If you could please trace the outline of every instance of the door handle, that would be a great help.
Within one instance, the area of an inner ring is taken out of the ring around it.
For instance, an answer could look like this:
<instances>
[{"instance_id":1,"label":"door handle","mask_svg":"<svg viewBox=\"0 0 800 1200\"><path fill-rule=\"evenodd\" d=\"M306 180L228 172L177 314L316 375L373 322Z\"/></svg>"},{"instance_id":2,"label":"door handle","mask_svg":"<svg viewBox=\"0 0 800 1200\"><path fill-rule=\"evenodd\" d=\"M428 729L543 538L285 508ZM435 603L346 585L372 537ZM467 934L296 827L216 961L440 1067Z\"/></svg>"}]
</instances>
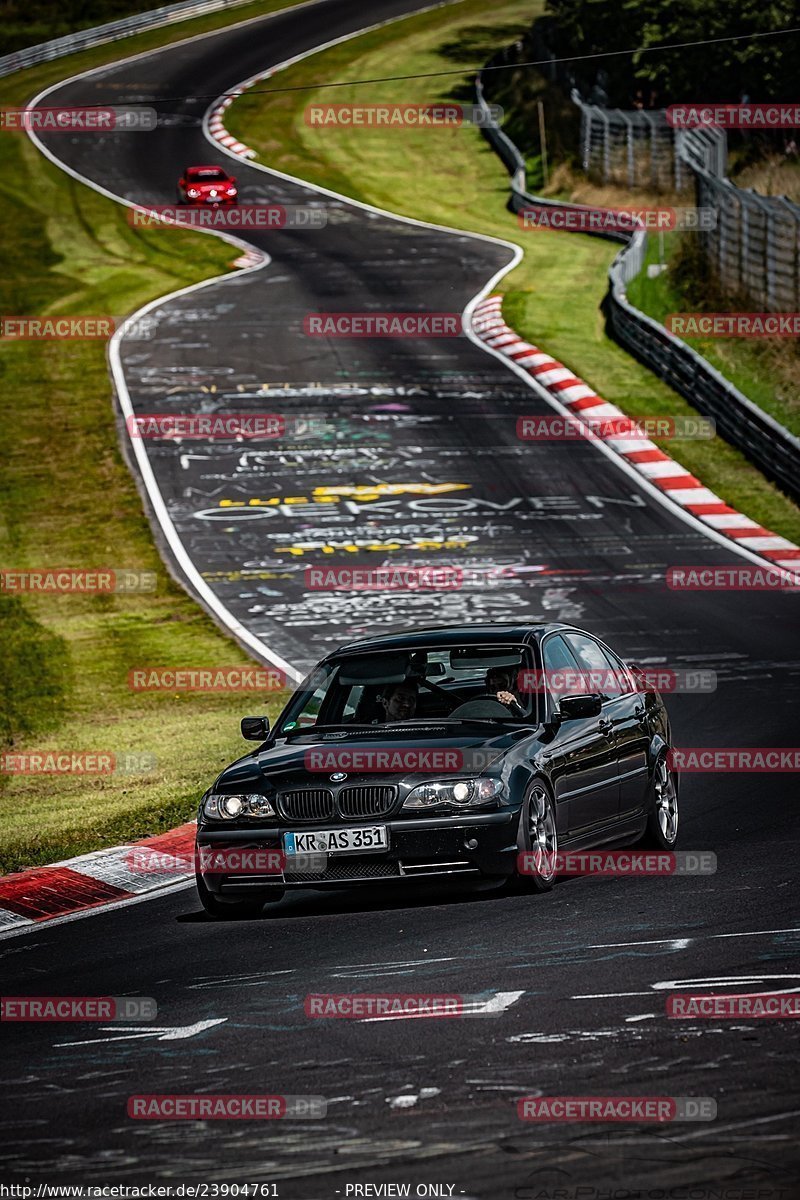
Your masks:
<instances>
[{"instance_id":1,"label":"door handle","mask_svg":"<svg viewBox=\"0 0 800 1200\"><path fill-rule=\"evenodd\" d=\"M602 718L598 722L598 727L605 736L609 737L613 735L613 726L612 721Z\"/></svg>"}]
</instances>

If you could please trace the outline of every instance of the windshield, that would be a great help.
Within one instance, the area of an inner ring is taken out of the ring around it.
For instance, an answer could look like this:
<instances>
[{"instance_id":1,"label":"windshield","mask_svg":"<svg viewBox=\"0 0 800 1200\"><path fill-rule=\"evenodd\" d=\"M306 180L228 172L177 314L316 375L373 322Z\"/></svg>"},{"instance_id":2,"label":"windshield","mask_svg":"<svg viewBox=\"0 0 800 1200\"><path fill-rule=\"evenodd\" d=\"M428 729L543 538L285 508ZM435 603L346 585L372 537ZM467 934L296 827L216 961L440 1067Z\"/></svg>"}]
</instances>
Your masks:
<instances>
[{"instance_id":1,"label":"windshield","mask_svg":"<svg viewBox=\"0 0 800 1200\"><path fill-rule=\"evenodd\" d=\"M199 180L204 181L222 181L228 178L226 174L221 168L209 168L207 169L201 168L199 169L191 169L188 173L188 178L195 181Z\"/></svg>"},{"instance_id":2,"label":"windshield","mask_svg":"<svg viewBox=\"0 0 800 1200\"><path fill-rule=\"evenodd\" d=\"M276 730L277 736L293 735L310 729L359 729L400 724L451 721L529 722L535 712L535 697L519 692L520 673L530 666L529 648L517 645L410 648L337 658L314 671L297 690Z\"/></svg>"}]
</instances>

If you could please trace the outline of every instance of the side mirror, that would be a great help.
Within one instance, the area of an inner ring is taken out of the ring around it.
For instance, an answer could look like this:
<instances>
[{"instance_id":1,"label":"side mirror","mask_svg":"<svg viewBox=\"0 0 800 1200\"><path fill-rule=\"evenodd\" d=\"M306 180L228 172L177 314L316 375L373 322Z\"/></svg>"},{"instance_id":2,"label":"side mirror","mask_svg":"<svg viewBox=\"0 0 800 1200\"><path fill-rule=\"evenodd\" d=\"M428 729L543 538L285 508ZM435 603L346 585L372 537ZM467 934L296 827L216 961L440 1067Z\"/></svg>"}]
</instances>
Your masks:
<instances>
[{"instance_id":1,"label":"side mirror","mask_svg":"<svg viewBox=\"0 0 800 1200\"><path fill-rule=\"evenodd\" d=\"M235 177L230 177L229 181L231 185L235 185L237 181Z\"/></svg>"},{"instance_id":2,"label":"side mirror","mask_svg":"<svg viewBox=\"0 0 800 1200\"><path fill-rule=\"evenodd\" d=\"M269 733L269 721L267 717L246 717L241 719L241 731L242 735L246 740L261 741L265 741Z\"/></svg>"},{"instance_id":3,"label":"side mirror","mask_svg":"<svg viewBox=\"0 0 800 1200\"><path fill-rule=\"evenodd\" d=\"M185 178L180 178L178 182L179 186L184 187L186 182Z\"/></svg>"},{"instance_id":4,"label":"side mirror","mask_svg":"<svg viewBox=\"0 0 800 1200\"><path fill-rule=\"evenodd\" d=\"M602 708L602 701L599 694L586 694L582 695L566 696L560 698L560 713L563 720L585 719L600 715Z\"/></svg>"}]
</instances>

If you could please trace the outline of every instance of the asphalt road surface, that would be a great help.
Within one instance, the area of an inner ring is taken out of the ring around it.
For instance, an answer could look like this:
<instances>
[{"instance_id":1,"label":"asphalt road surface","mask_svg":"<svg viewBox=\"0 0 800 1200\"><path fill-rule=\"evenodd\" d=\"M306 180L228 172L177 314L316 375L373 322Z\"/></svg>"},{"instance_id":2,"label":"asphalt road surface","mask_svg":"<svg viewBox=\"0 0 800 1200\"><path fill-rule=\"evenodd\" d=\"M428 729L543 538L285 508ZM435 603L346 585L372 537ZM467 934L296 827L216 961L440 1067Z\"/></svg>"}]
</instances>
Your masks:
<instances>
[{"instance_id":1,"label":"asphalt road surface","mask_svg":"<svg viewBox=\"0 0 800 1200\"><path fill-rule=\"evenodd\" d=\"M10 1183L275 1182L281 1197L333 1197L358 1184L441 1185L443 1195L489 1197L601 1196L603 1189L728 1189L790 1197L798 1189L796 1025L786 1020L667 1020L669 990L770 991L800 987L796 893L797 779L793 774L685 775L681 848L716 852L718 872L704 877L568 880L546 896L441 888L295 896L246 923L214 924L189 889L2 939L3 994L152 995L160 1008L152 1029L51 1024L7 1026L2 1065L7 1120L0 1165ZM123 342L124 374L136 412L272 411L300 420L298 437L259 447L148 442L147 453L181 542L221 602L256 637L299 670L348 637L377 630L451 621L564 619L589 628L638 662L713 668L719 683L713 694L676 695L668 701L678 746L792 746L796 740L800 663L796 598L787 592L671 592L663 580L669 565L742 562L677 515L590 445L519 443L516 417L551 411L522 380L466 338L345 341L307 337L302 324L308 312L459 311L511 257L503 245L399 222L239 163L235 166L243 200L323 206L326 227L245 235L272 258L269 265L178 298L157 309L155 336ZM186 163L223 160L199 126L211 98L261 69L363 25L421 5L330 1L189 42L66 84L46 104L153 103L165 122L148 134L52 136L46 144L65 164L129 201L169 204ZM717 1120L664 1126L523 1123L514 1107L521 1094L622 1095L714 1097ZM326 1119L271 1122L152 1122L126 1117L130 1094L275 1092L326 1097ZM441 593L339 596L305 590L306 565L442 562L483 571L512 566L501 584ZM322 1021L304 1016L306 993L352 992L466 993L490 1013L442 1020ZM326 420L325 434L303 435L309 417Z\"/></svg>"}]
</instances>

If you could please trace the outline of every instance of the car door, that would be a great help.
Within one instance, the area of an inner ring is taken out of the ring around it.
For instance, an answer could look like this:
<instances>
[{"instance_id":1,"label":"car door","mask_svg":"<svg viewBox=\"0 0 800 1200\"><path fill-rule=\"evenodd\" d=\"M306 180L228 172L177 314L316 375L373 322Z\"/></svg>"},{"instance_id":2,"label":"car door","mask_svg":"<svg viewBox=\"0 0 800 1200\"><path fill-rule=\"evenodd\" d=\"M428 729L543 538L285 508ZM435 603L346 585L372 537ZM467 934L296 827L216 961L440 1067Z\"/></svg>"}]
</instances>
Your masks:
<instances>
[{"instance_id":1,"label":"car door","mask_svg":"<svg viewBox=\"0 0 800 1200\"><path fill-rule=\"evenodd\" d=\"M548 751L560 828L571 836L580 834L593 826L612 819L617 815L619 807L619 786L613 728L610 721L595 717L561 720L556 736ZM565 693L579 694L581 688L573 686L586 671L560 634L550 634L543 640L542 659L551 712L560 714L560 698Z\"/></svg>"},{"instance_id":2,"label":"car door","mask_svg":"<svg viewBox=\"0 0 800 1200\"><path fill-rule=\"evenodd\" d=\"M632 686L628 673L621 662L614 654L595 639L583 634L566 634L566 641L593 683L593 689L601 692L603 701L600 724L612 737L619 785L617 812L629 811L640 806L643 802L647 779L647 730L642 699Z\"/></svg>"},{"instance_id":3,"label":"car door","mask_svg":"<svg viewBox=\"0 0 800 1200\"><path fill-rule=\"evenodd\" d=\"M629 672L621 661L609 648L601 643L601 649L615 672L615 679L619 681L619 695L609 706L609 715L614 728L620 786L620 815L629 814L643 806L647 799L650 734L643 695L637 690Z\"/></svg>"}]
</instances>

